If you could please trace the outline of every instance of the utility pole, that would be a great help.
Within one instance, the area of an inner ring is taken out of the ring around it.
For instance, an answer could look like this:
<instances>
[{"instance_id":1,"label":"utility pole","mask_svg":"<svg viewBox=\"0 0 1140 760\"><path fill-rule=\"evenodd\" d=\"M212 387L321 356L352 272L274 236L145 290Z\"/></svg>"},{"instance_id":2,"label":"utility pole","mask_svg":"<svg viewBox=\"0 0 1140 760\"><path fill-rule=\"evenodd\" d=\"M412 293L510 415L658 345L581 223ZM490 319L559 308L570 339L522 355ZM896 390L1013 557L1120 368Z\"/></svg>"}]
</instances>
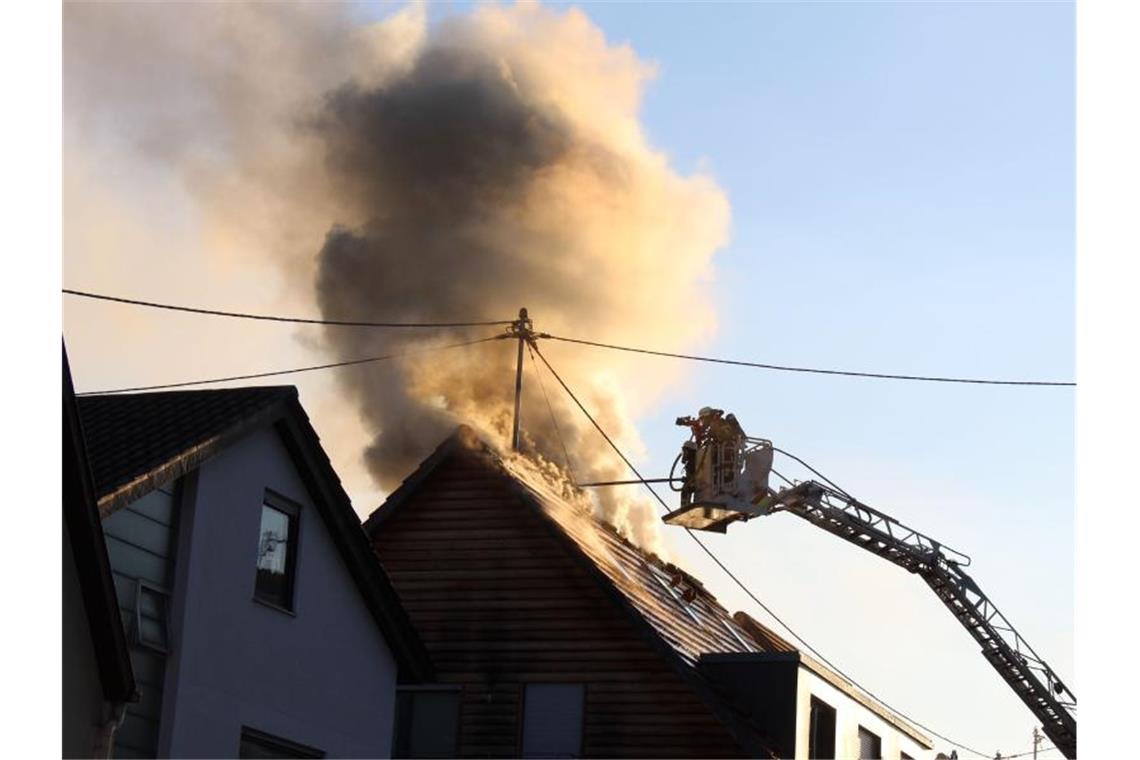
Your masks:
<instances>
[{"instance_id":1,"label":"utility pole","mask_svg":"<svg viewBox=\"0 0 1140 760\"><path fill-rule=\"evenodd\" d=\"M508 327L508 335L517 336L518 340L514 409L512 440L512 448L515 452L519 451L520 419L520 409L522 386L523 356L524 344L534 338L531 321L528 316L526 307L519 309L519 318Z\"/></svg>"},{"instance_id":2,"label":"utility pole","mask_svg":"<svg viewBox=\"0 0 1140 760\"><path fill-rule=\"evenodd\" d=\"M1032 733L1033 747L1033 759L1037 760L1038 751L1038 747L1043 738L1042 734L1038 730L1036 726L1035 726Z\"/></svg>"}]
</instances>

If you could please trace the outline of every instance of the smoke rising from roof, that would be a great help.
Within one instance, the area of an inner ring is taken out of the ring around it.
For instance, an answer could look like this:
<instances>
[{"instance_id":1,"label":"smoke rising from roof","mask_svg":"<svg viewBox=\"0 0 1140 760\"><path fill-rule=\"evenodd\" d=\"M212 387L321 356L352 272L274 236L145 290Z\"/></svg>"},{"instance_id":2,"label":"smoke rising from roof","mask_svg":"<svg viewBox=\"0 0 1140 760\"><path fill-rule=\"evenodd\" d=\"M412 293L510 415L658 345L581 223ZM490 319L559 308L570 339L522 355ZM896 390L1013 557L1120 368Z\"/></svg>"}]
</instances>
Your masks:
<instances>
[{"instance_id":1,"label":"smoke rising from roof","mask_svg":"<svg viewBox=\"0 0 1140 760\"><path fill-rule=\"evenodd\" d=\"M152 160L173 164L197 204L207 236L231 256L264 257L285 273L298 302L316 303L325 317L393 321L509 320L525 305L539 330L672 349L690 346L715 326L708 288L711 255L726 241L729 213L726 197L708 176L682 176L648 143L637 116L641 95L654 71L627 46L612 46L580 10L559 13L534 4L481 9L428 26L421 6L411 6L381 23L361 27L328 5L181 6L177 25L164 10L67 5L64 12L72 108L82 113L102 111L84 100L110 70L133 87L121 100L137 145ZM358 442L377 484L390 490L461 421L497 440L508 440L513 402L515 344L505 340L345 370L340 376L346 414L360 414L371 439ZM667 386L659 365L549 342L542 350L611 436L633 456L642 449L631 420ZM580 480L625 478L624 467L548 375L544 383L575 474ZM321 347L340 360L483 336L494 328L426 333L329 328L320 335ZM532 367L528 365L522 415L526 447L533 455L562 464L563 450ZM656 511L631 489L610 489L598 507L620 530L656 549ZM148 60L145 77L132 67L132 55Z\"/></svg>"}]
</instances>

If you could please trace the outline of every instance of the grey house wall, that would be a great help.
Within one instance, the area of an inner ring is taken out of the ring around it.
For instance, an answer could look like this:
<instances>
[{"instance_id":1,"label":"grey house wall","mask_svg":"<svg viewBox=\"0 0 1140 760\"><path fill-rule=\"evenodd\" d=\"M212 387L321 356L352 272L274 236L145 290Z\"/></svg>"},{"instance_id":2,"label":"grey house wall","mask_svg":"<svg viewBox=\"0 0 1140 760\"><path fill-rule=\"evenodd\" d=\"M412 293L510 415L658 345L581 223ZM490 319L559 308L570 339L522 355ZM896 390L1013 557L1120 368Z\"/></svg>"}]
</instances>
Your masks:
<instances>
[{"instance_id":1,"label":"grey house wall","mask_svg":"<svg viewBox=\"0 0 1140 760\"><path fill-rule=\"evenodd\" d=\"M138 702L128 703L125 717L114 738L114 755L121 758L155 757L157 750L167 654L159 650L141 645L138 636L137 592L139 581L169 592L174 580L174 553L177 513L174 483L146 495L104 519L102 524L118 603L128 641L130 656L140 698Z\"/></svg>"},{"instance_id":2,"label":"grey house wall","mask_svg":"<svg viewBox=\"0 0 1140 760\"><path fill-rule=\"evenodd\" d=\"M274 429L269 429L253 433L201 466L182 496L173 615L174 640L167 671L158 754L173 757L236 757L242 725L323 750L331 757L385 757L391 753L397 664ZM293 615L253 601L262 499L267 488L301 505Z\"/></svg>"},{"instance_id":3,"label":"grey house wall","mask_svg":"<svg viewBox=\"0 0 1140 760\"><path fill-rule=\"evenodd\" d=\"M94 750L96 734L103 717L104 696L76 564L73 555L69 532L65 521L63 528L62 611L62 662L64 682L62 693L62 756L66 758L90 757Z\"/></svg>"}]
</instances>

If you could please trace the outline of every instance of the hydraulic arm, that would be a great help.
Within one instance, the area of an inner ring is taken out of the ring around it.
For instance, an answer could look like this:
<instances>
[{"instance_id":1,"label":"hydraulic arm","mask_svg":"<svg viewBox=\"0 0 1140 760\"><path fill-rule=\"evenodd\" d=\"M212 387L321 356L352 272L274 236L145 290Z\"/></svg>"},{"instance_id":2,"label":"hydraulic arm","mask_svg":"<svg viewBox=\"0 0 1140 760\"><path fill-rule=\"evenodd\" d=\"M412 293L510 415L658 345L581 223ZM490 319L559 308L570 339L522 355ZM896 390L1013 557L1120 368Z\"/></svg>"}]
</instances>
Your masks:
<instances>
[{"instance_id":1,"label":"hydraulic arm","mask_svg":"<svg viewBox=\"0 0 1140 760\"><path fill-rule=\"evenodd\" d=\"M1076 698L963 569L971 563L968 557L831 487L812 480L776 491L767 486L772 460L772 445L769 441L746 437L733 417L707 408L698 419L684 418L677 421L693 429L693 439L685 444L679 459L685 463L685 483L681 490L682 507L666 516L665 522L695 529L723 532L730 523L779 512L790 512L839 537L876 554L921 577L981 647L982 654L1042 723L1043 731L1068 759L1076 756Z\"/></svg>"}]
</instances>

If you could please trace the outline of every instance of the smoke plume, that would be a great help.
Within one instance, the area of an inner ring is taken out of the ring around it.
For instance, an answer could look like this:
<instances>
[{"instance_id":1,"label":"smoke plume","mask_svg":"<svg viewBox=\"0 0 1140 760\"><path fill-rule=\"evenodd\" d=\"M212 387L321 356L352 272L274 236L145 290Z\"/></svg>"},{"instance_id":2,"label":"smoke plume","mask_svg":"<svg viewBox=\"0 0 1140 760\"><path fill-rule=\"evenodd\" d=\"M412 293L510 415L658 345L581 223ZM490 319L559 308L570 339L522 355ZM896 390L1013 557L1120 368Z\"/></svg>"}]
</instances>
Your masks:
<instances>
[{"instance_id":1,"label":"smoke plume","mask_svg":"<svg viewBox=\"0 0 1140 760\"><path fill-rule=\"evenodd\" d=\"M342 11L318 4L196 7L175 24L171 12L145 8L129 17L105 5L67 6L64 40L76 65L65 68L77 103L116 60L121 78L140 80L130 67L132 50L156 56L147 71L166 71L180 89L145 79L134 90L129 123L139 130L133 145L152 159L174 165L200 211L207 238L223 244L230 258L264 259L284 271L298 302L315 303L327 319L436 322L514 319L520 307L528 307L537 331L670 349L690 347L713 329L710 257L726 241L729 207L723 194L706 175L681 176L643 134L638 105L653 70L627 46L612 46L580 10L557 12L537 5L481 8L428 26L422 6L367 26L351 22ZM347 368L339 376L345 413L361 415L370 439L356 443L381 489L391 489L461 421L500 443L510 439L516 344L512 340L423 353L384 363ZM613 439L636 457L641 447L631 419L667 386L657 362L546 341L539 346L549 360ZM522 412L526 450L531 455L572 470L574 478L614 480L628 475L617 458L548 374L531 366L529 357ZM498 328L456 328L444 332L327 328L318 337L322 348L336 359L411 351L493 334ZM650 548L656 548L656 511L630 488L603 493L598 507L613 524ZM153 86L153 100L143 108L137 101L139 87Z\"/></svg>"}]
</instances>

